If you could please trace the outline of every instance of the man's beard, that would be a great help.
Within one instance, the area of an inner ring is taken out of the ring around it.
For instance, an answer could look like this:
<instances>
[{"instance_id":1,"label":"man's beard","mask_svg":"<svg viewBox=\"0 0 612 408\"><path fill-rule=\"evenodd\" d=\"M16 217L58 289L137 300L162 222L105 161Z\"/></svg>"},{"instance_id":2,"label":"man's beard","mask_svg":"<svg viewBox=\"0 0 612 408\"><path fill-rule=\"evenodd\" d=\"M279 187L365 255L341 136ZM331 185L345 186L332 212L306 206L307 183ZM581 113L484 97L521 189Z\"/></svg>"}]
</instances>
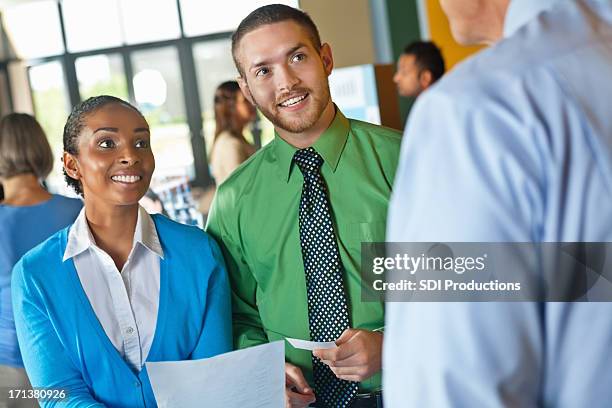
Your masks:
<instances>
[{"instance_id":1,"label":"man's beard","mask_svg":"<svg viewBox=\"0 0 612 408\"><path fill-rule=\"evenodd\" d=\"M319 93L323 98L318 98L312 90L302 89L307 92L310 106L300 117L287 118L280 112L280 108L275 104L274 110L270 110L259 104L251 93L251 98L254 102L256 106L265 117L276 127L291 133L301 133L306 131L313 127L318 121L330 100L330 95L329 84L326 83Z\"/></svg>"}]
</instances>

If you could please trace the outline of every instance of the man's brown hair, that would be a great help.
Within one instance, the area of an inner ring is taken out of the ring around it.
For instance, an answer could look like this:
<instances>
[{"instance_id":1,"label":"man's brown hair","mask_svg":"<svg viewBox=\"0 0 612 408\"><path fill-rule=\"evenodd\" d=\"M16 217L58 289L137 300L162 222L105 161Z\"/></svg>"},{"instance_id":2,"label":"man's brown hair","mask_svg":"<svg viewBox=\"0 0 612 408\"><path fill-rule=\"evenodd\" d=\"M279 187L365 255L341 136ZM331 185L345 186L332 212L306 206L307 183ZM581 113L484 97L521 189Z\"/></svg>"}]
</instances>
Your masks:
<instances>
[{"instance_id":1,"label":"man's brown hair","mask_svg":"<svg viewBox=\"0 0 612 408\"><path fill-rule=\"evenodd\" d=\"M302 11L283 4L271 4L256 9L243 19L232 36L232 54L235 64L240 76L244 77L244 71L240 64L237 54L240 41L246 34L262 26L287 21L293 21L307 30L311 39L313 45L318 51L321 47L321 42L319 33L316 26L308 14Z\"/></svg>"}]
</instances>

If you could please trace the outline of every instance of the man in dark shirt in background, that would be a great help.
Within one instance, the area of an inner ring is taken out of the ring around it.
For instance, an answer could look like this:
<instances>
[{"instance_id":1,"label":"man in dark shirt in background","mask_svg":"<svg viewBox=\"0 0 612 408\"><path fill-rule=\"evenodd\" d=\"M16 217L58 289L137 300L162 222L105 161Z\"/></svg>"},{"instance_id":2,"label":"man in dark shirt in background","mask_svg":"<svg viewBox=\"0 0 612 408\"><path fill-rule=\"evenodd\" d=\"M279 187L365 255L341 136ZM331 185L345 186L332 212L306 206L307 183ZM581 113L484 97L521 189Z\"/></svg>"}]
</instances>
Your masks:
<instances>
[{"instance_id":1,"label":"man in dark shirt in background","mask_svg":"<svg viewBox=\"0 0 612 408\"><path fill-rule=\"evenodd\" d=\"M440 50L433 42L426 42L419 41L408 44L405 48L397 63L397 70L393 78L398 90L399 94L404 97L411 97L415 98L441 78L445 71L445 62Z\"/></svg>"}]
</instances>

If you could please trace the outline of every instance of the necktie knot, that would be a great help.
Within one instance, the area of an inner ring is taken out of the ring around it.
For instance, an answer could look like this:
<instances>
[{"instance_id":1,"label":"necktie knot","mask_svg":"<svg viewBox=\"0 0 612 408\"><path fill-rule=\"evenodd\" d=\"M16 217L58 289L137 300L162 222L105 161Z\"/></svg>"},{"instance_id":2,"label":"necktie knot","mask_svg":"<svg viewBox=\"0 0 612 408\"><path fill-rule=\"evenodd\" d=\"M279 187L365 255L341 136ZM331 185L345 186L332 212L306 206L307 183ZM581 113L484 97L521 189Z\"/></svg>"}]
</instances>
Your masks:
<instances>
[{"instance_id":1,"label":"necktie knot","mask_svg":"<svg viewBox=\"0 0 612 408\"><path fill-rule=\"evenodd\" d=\"M323 158L311 147L305 149L301 149L296 152L293 159L303 174L309 174L318 173L323 163Z\"/></svg>"}]
</instances>

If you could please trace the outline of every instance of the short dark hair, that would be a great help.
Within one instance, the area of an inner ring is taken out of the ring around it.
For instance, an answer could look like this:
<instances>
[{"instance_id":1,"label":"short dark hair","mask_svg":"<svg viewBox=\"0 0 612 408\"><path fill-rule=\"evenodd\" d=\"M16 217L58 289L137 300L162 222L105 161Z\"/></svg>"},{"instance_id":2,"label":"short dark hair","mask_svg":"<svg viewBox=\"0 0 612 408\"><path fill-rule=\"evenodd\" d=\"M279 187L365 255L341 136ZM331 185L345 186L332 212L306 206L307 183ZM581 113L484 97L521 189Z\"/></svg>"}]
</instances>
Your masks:
<instances>
[{"instance_id":1,"label":"short dark hair","mask_svg":"<svg viewBox=\"0 0 612 408\"><path fill-rule=\"evenodd\" d=\"M90 114L108 104L120 104L132 109L144 119L144 117L138 109L128 102L116 97L107 95L101 95L88 98L75 106L69 115L63 131L63 143L64 151L73 155L78 155L78 138L84 126L84 119ZM64 169L64 177L67 184L75 190L76 194L83 195L82 187L79 181L69 176Z\"/></svg>"},{"instance_id":2,"label":"short dark hair","mask_svg":"<svg viewBox=\"0 0 612 408\"><path fill-rule=\"evenodd\" d=\"M434 82L441 78L445 72L445 63L440 49L432 42L417 41L407 45L404 50L403 55L414 55L417 66L422 70L427 70L432 73L433 81Z\"/></svg>"},{"instance_id":3,"label":"short dark hair","mask_svg":"<svg viewBox=\"0 0 612 408\"><path fill-rule=\"evenodd\" d=\"M3 117L0 121L0 178L10 178L17 175L30 173L41 179L45 178L51 172L53 165L53 154L43 129L33 116L23 113L12 113Z\"/></svg>"},{"instance_id":4,"label":"short dark hair","mask_svg":"<svg viewBox=\"0 0 612 408\"><path fill-rule=\"evenodd\" d=\"M244 72L238 60L237 53L238 47L241 40L246 34L262 26L286 21L290 20L295 22L307 30L311 39L313 45L318 51L321 47L321 42L318 30L314 22L308 14L298 9L282 4L270 4L258 8L243 19L232 36L232 55L237 69L240 75L244 77Z\"/></svg>"}]
</instances>

